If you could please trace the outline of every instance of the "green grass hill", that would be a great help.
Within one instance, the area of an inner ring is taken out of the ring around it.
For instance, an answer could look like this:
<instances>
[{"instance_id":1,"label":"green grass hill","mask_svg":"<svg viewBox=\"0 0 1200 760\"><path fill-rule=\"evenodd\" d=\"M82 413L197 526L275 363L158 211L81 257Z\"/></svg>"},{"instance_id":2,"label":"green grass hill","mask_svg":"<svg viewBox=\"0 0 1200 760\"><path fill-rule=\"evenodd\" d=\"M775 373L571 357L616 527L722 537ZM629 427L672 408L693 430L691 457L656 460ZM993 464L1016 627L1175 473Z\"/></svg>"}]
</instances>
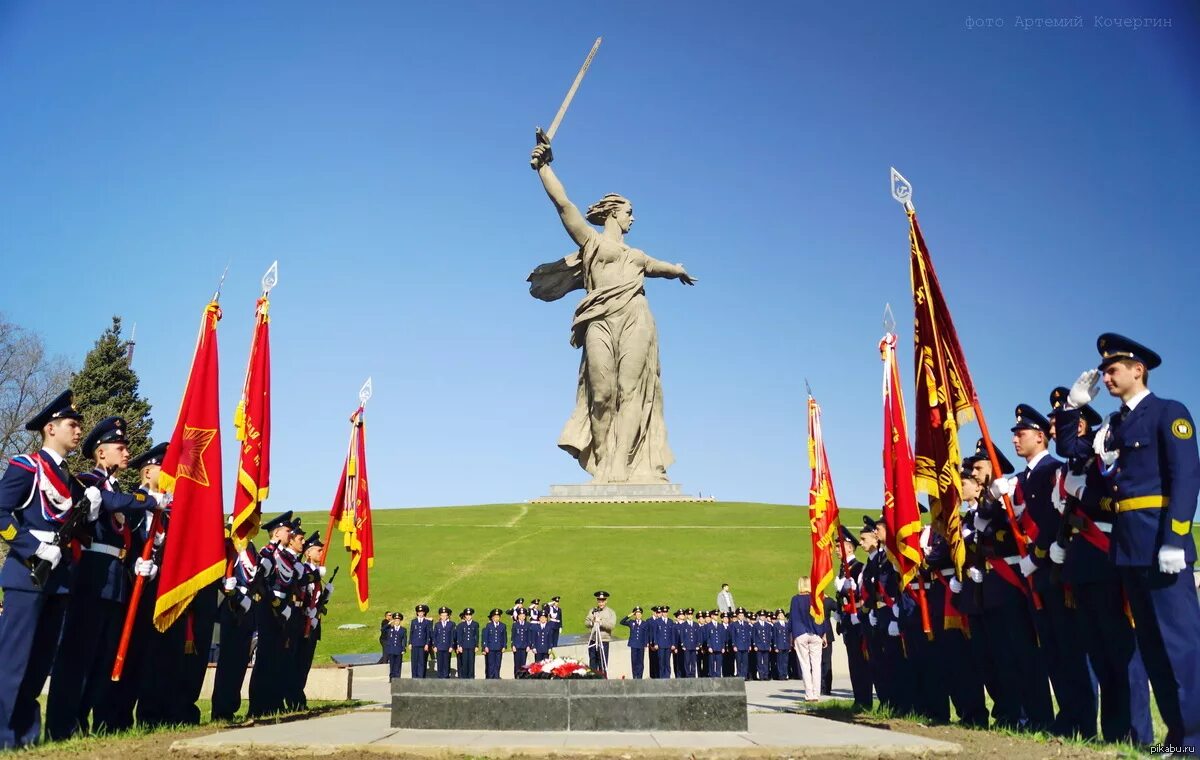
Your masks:
<instances>
[{"instance_id":1,"label":"green grass hill","mask_svg":"<svg viewBox=\"0 0 1200 760\"><path fill-rule=\"evenodd\" d=\"M635 605L713 607L721 582L730 582L737 603L752 608L786 606L795 592L797 578L809 570L811 547L806 507L726 502L583 505L573 504L505 504L375 511L373 515L376 556L370 579L370 609L360 613L346 566L338 576L316 661L328 663L330 654L377 651L378 624L385 610L401 610L409 622L418 603L454 608L474 607L480 620L494 607L509 608L516 597L548 599L557 594L565 611L564 633L583 633L583 617L593 604L593 592L602 588L612 595L610 603L620 616ZM337 532L327 560L331 572L338 564L349 565ZM326 529L327 513L301 513L307 530ZM337 630L339 624L364 623L365 629ZM847 523L860 524L859 511Z\"/></svg>"}]
</instances>

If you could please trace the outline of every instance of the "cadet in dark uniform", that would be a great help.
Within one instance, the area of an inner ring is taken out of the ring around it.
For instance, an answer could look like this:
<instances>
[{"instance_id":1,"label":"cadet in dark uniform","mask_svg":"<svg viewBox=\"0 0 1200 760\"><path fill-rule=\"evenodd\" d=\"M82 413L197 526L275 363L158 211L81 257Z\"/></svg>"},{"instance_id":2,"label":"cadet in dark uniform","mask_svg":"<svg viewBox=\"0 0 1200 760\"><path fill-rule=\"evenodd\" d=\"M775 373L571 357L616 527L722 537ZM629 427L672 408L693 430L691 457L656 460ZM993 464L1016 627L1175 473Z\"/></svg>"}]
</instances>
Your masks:
<instances>
[{"instance_id":1,"label":"cadet in dark uniform","mask_svg":"<svg viewBox=\"0 0 1200 760\"><path fill-rule=\"evenodd\" d=\"M67 518L73 502L72 480L64 462L68 453L77 447L83 434L79 424L82 417L72 406L73 395L68 389L24 425L26 430L41 432L44 447L35 454L14 457L0 479L0 536L8 546L8 553L0 572L0 585L4 590L4 611L0 621L0 750L29 745L38 741L41 731L41 711L37 700L51 670L66 611L73 563L72 552L56 545L56 534ZM40 589L31 579L30 568L41 559L51 563L53 569ZM99 495L93 491L89 499L92 514L99 515Z\"/></svg>"},{"instance_id":2,"label":"cadet in dark uniform","mask_svg":"<svg viewBox=\"0 0 1200 760\"><path fill-rule=\"evenodd\" d=\"M845 526L841 526L844 557L849 558L835 578L836 599L839 612L837 626L847 652L847 659L854 698L854 710L870 710L873 701L870 668L866 658L866 646L862 631L865 625L862 596L857 588L864 564L854 556L859 542Z\"/></svg>"},{"instance_id":3,"label":"cadet in dark uniform","mask_svg":"<svg viewBox=\"0 0 1200 760\"><path fill-rule=\"evenodd\" d=\"M385 630L384 637L383 651L389 666L389 679L401 678L405 652L407 648L407 630L402 626L403 615L398 612L393 615L391 623Z\"/></svg>"},{"instance_id":4,"label":"cadet in dark uniform","mask_svg":"<svg viewBox=\"0 0 1200 760\"><path fill-rule=\"evenodd\" d=\"M513 623L517 621L518 615L521 611L525 611L527 615L529 613L524 606L524 601L523 597L518 597L514 602L514 606L508 610L508 614L511 615Z\"/></svg>"},{"instance_id":5,"label":"cadet in dark uniform","mask_svg":"<svg viewBox=\"0 0 1200 760\"><path fill-rule=\"evenodd\" d=\"M254 607L256 614L257 641L249 688L249 705L247 717L254 718L279 712L284 709L284 701L289 695L291 665L286 626L292 612L291 589L295 571L294 564L287 555L286 545L297 525L290 510L262 524L262 528L270 537L269 543L260 551L258 559L257 582L262 598Z\"/></svg>"},{"instance_id":6,"label":"cadet in dark uniform","mask_svg":"<svg viewBox=\"0 0 1200 760\"><path fill-rule=\"evenodd\" d=\"M480 627L478 622L473 620L474 608L466 607L462 613L464 620L456 626L455 637L455 649L460 657L458 677L462 679L475 679L475 661L476 651L479 645L479 637Z\"/></svg>"},{"instance_id":7,"label":"cadet in dark uniform","mask_svg":"<svg viewBox=\"0 0 1200 760\"><path fill-rule=\"evenodd\" d=\"M428 654L431 650L432 634L432 622L428 618L429 606L425 604L418 604L415 608L415 617L410 627L410 644L412 652L412 660L411 669L413 678L427 678L427 660Z\"/></svg>"},{"instance_id":8,"label":"cadet in dark uniform","mask_svg":"<svg viewBox=\"0 0 1200 760\"><path fill-rule=\"evenodd\" d=\"M773 680L789 680L789 659L792 649L790 627L786 613L781 607L774 612L772 651L774 655Z\"/></svg>"},{"instance_id":9,"label":"cadet in dark uniform","mask_svg":"<svg viewBox=\"0 0 1200 760\"><path fill-rule=\"evenodd\" d=\"M618 622L629 628L628 646L630 651L631 671L633 679L642 679L645 665L645 650L649 639L650 625L642 619L643 608L635 605L630 614L624 617Z\"/></svg>"},{"instance_id":10,"label":"cadet in dark uniform","mask_svg":"<svg viewBox=\"0 0 1200 760\"><path fill-rule=\"evenodd\" d=\"M1107 485L1105 496L1117 506L1112 536L1112 556L1120 573L1135 623L1138 645L1160 712L1167 727L1165 744L1195 753L1200 746L1200 609L1191 571L1197 556L1191 531L1200 488L1200 468L1193 417L1182 403L1158 397L1148 390L1148 373L1162 362L1159 356L1147 347L1122 336L1107 332L1098 338L1097 347L1102 359L1099 368L1109 394L1122 400L1121 410L1110 416L1096 446ZM1077 381L1082 399L1095 397L1097 374L1089 371Z\"/></svg>"},{"instance_id":11,"label":"cadet in dark uniform","mask_svg":"<svg viewBox=\"0 0 1200 760\"><path fill-rule=\"evenodd\" d=\"M735 676L740 677L747 681L751 680L749 657L750 651L753 641L751 626L746 618L747 610L743 607L739 607L735 610L737 617L730 625L730 645L735 661Z\"/></svg>"},{"instance_id":12,"label":"cadet in dark uniform","mask_svg":"<svg viewBox=\"0 0 1200 760\"><path fill-rule=\"evenodd\" d=\"M684 624L687 612L687 608L681 608L675 611L674 621L668 621L671 634L671 662L673 673L676 678L686 677L683 652L678 640L679 632L679 627Z\"/></svg>"},{"instance_id":13,"label":"cadet in dark uniform","mask_svg":"<svg viewBox=\"0 0 1200 760\"><path fill-rule=\"evenodd\" d=\"M940 534L944 529L940 519L935 519L934 524L924 526L919 535L919 543L925 562L918 568L905 593L910 603L901 607L902 619L907 645L906 653L913 678L914 707L918 713L933 723L948 723L950 719L949 685L944 670L944 632L946 589L937 578L942 576L933 566L953 565L948 544ZM926 635L919 603L919 592L924 592L930 624L930 634ZM920 506L922 512L929 512L928 507L923 502Z\"/></svg>"},{"instance_id":14,"label":"cadet in dark uniform","mask_svg":"<svg viewBox=\"0 0 1200 760\"><path fill-rule=\"evenodd\" d=\"M437 677L444 679L450 677L451 654L454 648L454 644L456 625L450 620L451 608L443 605L439 609L439 620L432 625L431 645L436 654L436 661Z\"/></svg>"},{"instance_id":15,"label":"cadet in dark uniform","mask_svg":"<svg viewBox=\"0 0 1200 760\"><path fill-rule=\"evenodd\" d=\"M558 645L563 622L563 611L559 605L560 597L556 595L550 599L547 609L548 617L548 621L554 628L552 648L556 648Z\"/></svg>"},{"instance_id":16,"label":"cadet in dark uniform","mask_svg":"<svg viewBox=\"0 0 1200 760\"><path fill-rule=\"evenodd\" d=\"M1133 742L1144 746L1154 743L1149 706L1149 684L1136 645L1134 630L1126 612L1120 578L1112 559L1110 538L1116 513L1105 493L1105 482L1094 453L1095 431L1104 420L1087 402L1078 407L1068 404L1069 389L1060 387L1051 392L1053 433L1057 453L1068 461L1061 496L1055 504L1064 508L1064 526L1049 551L1051 561L1061 568L1061 580L1071 592L1076 605L1076 635L1086 651L1100 691L1100 732L1105 742Z\"/></svg>"},{"instance_id":17,"label":"cadet in dark uniform","mask_svg":"<svg viewBox=\"0 0 1200 760\"><path fill-rule=\"evenodd\" d=\"M988 728L989 720L983 689L985 680L991 680L993 654L987 646L985 629L981 617L981 586L965 575L973 568L978 573L984 560L978 554L974 517L982 486L972 479L970 469L974 461L968 458L960 475L962 484L960 514L962 534L966 553L963 578L959 579L947 546L935 540L926 559L934 579L944 587L945 616L957 612L962 622L958 627L943 625L939 647L951 701L962 725L977 728Z\"/></svg>"},{"instance_id":18,"label":"cadet in dark uniform","mask_svg":"<svg viewBox=\"0 0 1200 760\"><path fill-rule=\"evenodd\" d=\"M535 660L539 662L548 658L553 639L553 627L549 625L547 610L539 608L539 615L538 622L530 627L529 633L531 646L534 650Z\"/></svg>"},{"instance_id":19,"label":"cadet in dark uniform","mask_svg":"<svg viewBox=\"0 0 1200 760\"><path fill-rule=\"evenodd\" d=\"M111 671L121 635L132 582L131 569L150 578L157 574L157 566L140 561L141 542L133 533L133 520L158 503L140 488L132 494L122 494L114 473L127 468L130 458L125 435L126 422L117 416L102 419L84 438L81 451L86 459L92 460L96 468L79 476L80 482L108 494L102 505L104 512L92 525L92 543L83 550L74 581L46 705L46 735L51 740L65 740L77 732L88 733L91 717L111 682Z\"/></svg>"},{"instance_id":20,"label":"cadet in dark uniform","mask_svg":"<svg viewBox=\"0 0 1200 760\"><path fill-rule=\"evenodd\" d=\"M766 610L759 610L758 615L758 621L754 626L752 647L755 654L757 680L764 681L769 680L769 666L771 646L773 635L772 627L768 620L768 614Z\"/></svg>"},{"instance_id":21,"label":"cadet in dark uniform","mask_svg":"<svg viewBox=\"0 0 1200 760\"><path fill-rule=\"evenodd\" d=\"M658 651L656 643L656 635L661 621L662 613L661 606L655 606L651 608L652 614L651 618L647 623L647 648L649 649L648 656L648 675L650 679L657 679L660 677Z\"/></svg>"},{"instance_id":22,"label":"cadet in dark uniform","mask_svg":"<svg viewBox=\"0 0 1200 760\"><path fill-rule=\"evenodd\" d=\"M485 679L499 679L501 670L503 654L508 645L507 627L501 620L503 612L500 608L493 608L489 614L489 621L484 627L482 634L482 643L485 659Z\"/></svg>"},{"instance_id":23,"label":"cadet in dark uniform","mask_svg":"<svg viewBox=\"0 0 1200 760\"><path fill-rule=\"evenodd\" d=\"M521 606L517 611L517 616L512 625L511 632L511 642L514 664L514 679L526 665L528 655L532 652L532 640L530 634L530 624L526 618L526 610Z\"/></svg>"},{"instance_id":24,"label":"cadet in dark uniform","mask_svg":"<svg viewBox=\"0 0 1200 760\"><path fill-rule=\"evenodd\" d=\"M694 612L690 607L685 614L686 618L675 629L675 644L680 653L683 667L682 673L677 672L677 677L696 678L697 674L698 651L700 643L700 631L692 617Z\"/></svg>"},{"instance_id":25,"label":"cadet in dark uniform","mask_svg":"<svg viewBox=\"0 0 1200 760\"><path fill-rule=\"evenodd\" d=\"M707 636L705 644L709 660L707 672L707 677L714 678L725 676L724 660L729 644L729 616L727 612L719 612L719 622L715 621L706 629Z\"/></svg>"}]
</instances>

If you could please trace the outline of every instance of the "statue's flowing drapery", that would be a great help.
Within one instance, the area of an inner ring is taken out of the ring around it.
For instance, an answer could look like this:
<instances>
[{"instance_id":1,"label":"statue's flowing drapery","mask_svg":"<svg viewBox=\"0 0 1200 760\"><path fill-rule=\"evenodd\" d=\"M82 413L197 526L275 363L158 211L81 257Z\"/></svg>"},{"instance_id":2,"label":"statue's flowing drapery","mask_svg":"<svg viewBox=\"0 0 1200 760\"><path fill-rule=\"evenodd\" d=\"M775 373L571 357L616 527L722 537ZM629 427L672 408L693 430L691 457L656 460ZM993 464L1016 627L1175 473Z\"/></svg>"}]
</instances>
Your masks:
<instances>
[{"instance_id":1,"label":"statue's flowing drapery","mask_svg":"<svg viewBox=\"0 0 1200 760\"><path fill-rule=\"evenodd\" d=\"M571 454L598 484L614 482L610 462L597 462L593 438L592 390L589 381L589 361L601 361L605 366L619 367L627 353L628 335L648 336L650 340L636 349L645 352L645 363L634 387L616 402L626 408L632 404L637 408L637 430L629 451L614 453L626 460L626 483L668 483L666 470L674 461L666 436L656 327L644 293L644 254L622 245L623 262L634 275L618 284L594 288L588 269L600 244L600 235L593 235L577 252L555 262L539 266L529 277L531 295L542 300L553 301L576 289L586 288L588 292L576 309L571 332L571 346L583 349L578 376L576 405L559 438L558 446ZM608 427L607 451L616 448L616 424ZM588 356L590 351L604 351L604 357Z\"/></svg>"}]
</instances>

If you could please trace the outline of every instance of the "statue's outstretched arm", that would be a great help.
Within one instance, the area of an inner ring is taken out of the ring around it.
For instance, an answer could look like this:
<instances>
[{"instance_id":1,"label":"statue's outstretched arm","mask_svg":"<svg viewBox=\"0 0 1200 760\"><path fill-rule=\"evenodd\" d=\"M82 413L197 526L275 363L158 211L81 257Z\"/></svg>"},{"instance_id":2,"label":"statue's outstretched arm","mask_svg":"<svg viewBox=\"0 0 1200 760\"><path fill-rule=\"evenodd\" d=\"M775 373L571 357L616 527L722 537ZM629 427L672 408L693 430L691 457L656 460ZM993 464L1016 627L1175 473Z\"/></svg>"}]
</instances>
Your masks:
<instances>
[{"instance_id":1,"label":"statue's outstretched arm","mask_svg":"<svg viewBox=\"0 0 1200 760\"><path fill-rule=\"evenodd\" d=\"M672 278L680 280L682 284L693 285L697 279L689 275L681 264L673 264L655 259L643 254L645 259L644 272L647 277Z\"/></svg>"},{"instance_id":2,"label":"statue's outstretched arm","mask_svg":"<svg viewBox=\"0 0 1200 760\"><path fill-rule=\"evenodd\" d=\"M567 196L564 186L553 171L543 155L550 147L545 144L539 144L533 150L531 160L537 167L538 175L547 194L555 206L563 226L576 245L583 246L592 233L587 221Z\"/></svg>"}]
</instances>

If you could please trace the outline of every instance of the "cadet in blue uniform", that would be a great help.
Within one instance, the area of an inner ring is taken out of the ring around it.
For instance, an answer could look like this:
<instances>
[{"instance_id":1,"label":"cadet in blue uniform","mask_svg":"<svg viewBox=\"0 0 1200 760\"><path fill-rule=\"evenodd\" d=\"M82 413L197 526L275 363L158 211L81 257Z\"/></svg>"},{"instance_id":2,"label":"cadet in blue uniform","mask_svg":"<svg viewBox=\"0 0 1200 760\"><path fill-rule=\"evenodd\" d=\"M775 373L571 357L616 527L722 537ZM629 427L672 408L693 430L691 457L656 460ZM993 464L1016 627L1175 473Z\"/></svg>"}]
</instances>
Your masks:
<instances>
[{"instance_id":1,"label":"cadet in blue uniform","mask_svg":"<svg viewBox=\"0 0 1200 760\"><path fill-rule=\"evenodd\" d=\"M512 624L511 633L511 642L514 664L514 679L526 665L528 655L532 652L532 640L530 634L530 623L526 620L527 614L523 606L516 609L517 616Z\"/></svg>"},{"instance_id":2,"label":"cadet in blue uniform","mask_svg":"<svg viewBox=\"0 0 1200 760\"><path fill-rule=\"evenodd\" d=\"M400 612L395 612L391 622L384 632L383 651L389 666L389 679L401 678L405 652L407 648L407 630L402 626L403 616Z\"/></svg>"},{"instance_id":3,"label":"cadet in blue uniform","mask_svg":"<svg viewBox=\"0 0 1200 760\"><path fill-rule=\"evenodd\" d=\"M642 619L643 609L639 606L634 606L630 614L624 617L619 622L630 629L627 643L630 651L631 671L633 679L643 679L645 660L645 650L649 639L650 625Z\"/></svg>"},{"instance_id":4,"label":"cadet in blue uniform","mask_svg":"<svg viewBox=\"0 0 1200 760\"><path fill-rule=\"evenodd\" d=\"M482 634L482 643L485 660L485 679L499 679L501 670L503 654L508 645L507 627L501 620L503 612L500 608L493 608L489 614L489 621L484 627Z\"/></svg>"},{"instance_id":5,"label":"cadet in blue uniform","mask_svg":"<svg viewBox=\"0 0 1200 760\"><path fill-rule=\"evenodd\" d=\"M700 631L693 618L694 612L692 608L688 608L685 612L685 619L676 626L675 633L675 645L680 653L683 667L682 672L676 672L677 677L697 678L697 654L700 642Z\"/></svg>"},{"instance_id":6,"label":"cadet in blue uniform","mask_svg":"<svg viewBox=\"0 0 1200 760\"><path fill-rule=\"evenodd\" d=\"M977 728L988 728L989 719L983 690L985 681L991 678L993 654L986 646L986 634L981 617L981 587L966 575L972 567L979 573L983 561L978 552L974 522L975 509L982 487L971 475L972 458L967 459L960 474L962 501L960 507L961 532L965 548L964 577L959 580L948 545L935 540L926 561L936 582L944 586L945 614L957 613L960 624L956 626L943 625L939 648L949 689L949 696L962 725Z\"/></svg>"},{"instance_id":7,"label":"cadet in blue uniform","mask_svg":"<svg viewBox=\"0 0 1200 760\"><path fill-rule=\"evenodd\" d=\"M684 624L687 611L687 607L676 610L674 620L669 622L669 628L671 635L671 665L675 678L681 678L685 676L685 669L683 652L678 642L678 630L680 626Z\"/></svg>"},{"instance_id":8,"label":"cadet in blue uniform","mask_svg":"<svg viewBox=\"0 0 1200 760\"><path fill-rule=\"evenodd\" d=\"M1051 560L1061 568L1061 579L1070 589L1076 605L1076 635L1086 651L1100 691L1100 732L1105 742L1133 742L1142 746L1154 743L1149 704L1149 683L1137 649L1134 630L1126 613L1120 577L1110 555L1114 513L1105 492L1105 482L1094 452L1095 431L1104 419L1085 402L1078 407L1068 404L1070 389L1060 387L1051 392L1053 435L1057 453L1069 462L1057 506L1064 509L1064 526L1049 551Z\"/></svg>"},{"instance_id":9,"label":"cadet in blue uniform","mask_svg":"<svg viewBox=\"0 0 1200 760\"><path fill-rule=\"evenodd\" d=\"M108 495L102 504L103 512L92 525L91 543L83 551L72 587L58 654L54 663L46 709L46 738L63 741L78 732L88 733L92 716L111 680L111 670L123 627L132 581L130 570L153 578L158 566L140 561L141 540L135 540L133 524L135 517L158 504L143 490L122 494L114 473L127 468L130 458L125 435L126 422L118 417L108 417L100 421L83 440L82 455L94 463L94 469L79 476L79 481Z\"/></svg>"},{"instance_id":10,"label":"cadet in blue uniform","mask_svg":"<svg viewBox=\"0 0 1200 760\"><path fill-rule=\"evenodd\" d=\"M735 661L735 676L740 677L747 681L751 680L749 657L751 647L753 642L751 626L746 618L747 610L743 607L738 607L735 612L737 617L730 625L730 642Z\"/></svg>"},{"instance_id":11,"label":"cadet in blue uniform","mask_svg":"<svg viewBox=\"0 0 1200 760\"><path fill-rule=\"evenodd\" d=\"M772 631L767 619L768 614L766 610L758 610L758 621L753 625L752 638L752 650L755 655L755 664L753 669L758 681L768 681L770 652L772 636Z\"/></svg>"},{"instance_id":12,"label":"cadet in blue uniform","mask_svg":"<svg viewBox=\"0 0 1200 760\"><path fill-rule=\"evenodd\" d=\"M454 648L454 641L456 626L450 619L451 608L443 605L438 609L439 619L433 624L430 643L432 648L436 653L436 667L437 677L444 679L450 677L451 654Z\"/></svg>"},{"instance_id":13,"label":"cadet in blue uniform","mask_svg":"<svg viewBox=\"0 0 1200 760\"><path fill-rule=\"evenodd\" d=\"M556 648L558 645L563 622L563 611L559 605L560 600L560 596L555 596L550 599L547 609L548 617L548 621L554 628L552 648Z\"/></svg>"},{"instance_id":14,"label":"cadet in blue uniform","mask_svg":"<svg viewBox=\"0 0 1200 760\"><path fill-rule=\"evenodd\" d=\"M479 623L473 620L474 608L468 607L462 611L463 621L458 624L455 631L455 650L460 657L458 676L461 679L475 679L475 657L479 642Z\"/></svg>"},{"instance_id":15,"label":"cadet in blue uniform","mask_svg":"<svg viewBox=\"0 0 1200 760\"><path fill-rule=\"evenodd\" d=\"M513 622L517 621L519 613L523 611L528 615L528 611L524 605L524 601L523 597L518 597L514 602L514 606L508 610L508 613L511 617ZM528 622L528 617L526 619Z\"/></svg>"},{"instance_id":16,"label":"cadet in blue uniform","mask_svg":"<svg viewBox=\"0 0 1200 760\"><path fill-rule=\"evenodd\" d=\"M947 590L937 578L941 577L938 568L953 563L949 556L949 546L941 534L946 531L940 518L935 518L932 525L924 525L919 535L919 543L924 560L909 583L905 593L910 604L901 607L902 619L907 645L906 652L910 665L910 675L913 679L914 706L917 713L934 723L948 723L950 719L949 685L944 671L946 652L943 646L944 638L945 604ZM919 601L921 591L925 597L931 632L926 636ZM920 506L922 513L930 511L923 502Z\"/></svg>"},{"instance_id":17,"label":"cadet in blue uniform","mask_svg":"<svg viewBox=\"0 0 1200 760\"><path fill-rule=\"evenodd\" d=\"M1026 468L1017 475L1014 489L1020 498L1014 500L1014 511L1024 504L1023 523L1027 525L1026 534L1035 541L1032 549L1019 566L1023 574L1031 579L1042 601L1042 609L1035 612L1035 620L1038 626L1039 647L1059 708L1050 730L1059 735L1092 738L1096 732L1096 704L1088 670L1085 651L1076 638L1075 610L1068 603L1062 585L1053 582L1048 553L1059 531L1063 517L1052 502L1061 476L1062 463L1050 456L1048 450L1051 425L1047 419L1030 406L1020 404L1016 410L1017 422L1013 429L1013 443L1018 455L1026 460ZM1000 483L994 483L993 488L1000 490Z\"/></svg>"},{"instance_id":18,"label":"cadet in blue uniform","mask_svg":"<svg viewBox=\"0 0 1200 760\"><path fill-rule=\"evenodd\" d=\"M709 660L707 672L707 677L715 678L724 676L724 664L725 654L729 644L729 613L720 611L718 620L714 620L706 629L706 639L705 644Z\"/></svg>"},{"instance_id":19,"label":"cadet in blue uniform","mask_svg":"<svg viewBox=\"0 0 1200 760\"><path fill-rule=\"evenodd\" d=\"M530 644L534 651L535 661L539 662L548 658L553 638L553 627L549 625L547 611L540 607L538 621L529 628Z\"/></svg>"},{"instance_id":20,"label":"cadet in blue uniform","mask_svg":"<svg viewBox=\"0 0 1200 760\"><path fill-rule=\"evenodd\" d=\"M652 617L646 622L647 628L648 670L647 674L650 679L657 679L660 677L659 672L659 663L657 646L655 642L655 638L662 614L662 610L660 605L651 607Z\"/></svg>"},{"instance_id":21,"label":"cadet in blue uniform","mask_svg":"<svg viewBox=\"0 0 1200 760\"><path fill-rule=\"evenodd\" d=\"M772 648L774 655L774 680L788 680L789 656L792 650L792 639L787 616L784 610L777 609L774 617Z\"/></svg>"},{"instance_id":22,"label":"cadet in blue uniform","mask_svg":"<svg viewBox=\"0 0 1200 760\"><path fill-rule=\"evenodd\" d=\"M1148 374L1162 362L1154 351L1130 339L1110 332L1098 337L1099 370L1082 374L1071 392L1074 407L1095 397L1100 376L1110 395L1122 401L1121 409L1109 417L1096 446L1106 484L1105 496L1116 509L1111 548L1133 615L1138 646L1162 717L1167 727L1165 745L1195 753L1200 746L1200 611L1192 571L1196 556L1191 530L1200 490L1200 467L1193 419L1184 404L1156 396L1148 390Z\"/></svg>"},{"instance_id":23,"label":"cadet in blue uniform","mask_svg":"<svg viewBox=\"0 0 1200 760\"><path fill-rule=\"evenodd\" d=\"M56 535L72 507L71 479L64 461L67 454L77 447L81 438L80 415L72 406L72 393L68 389L24 425L27 430L41 432L44 447L35 454L14 457L0 480L0 536L8 546L8 554L0 571L0 585L4 590L4 614L0 616L0 739L0 749L34 744L41 734L41 712L37 700L49 674L61 632L66 609L73 561L71 553L56 545ZM53 569L40 589L32 583L30 569L41 559L51 563ZM98 515L99 502L89 498L92 513Z\"/></svg>"},{"instance_id":24,"label":"cadet in blue uniform","mask_svg":"<svg viewBox=\"0 0 1200 760\"><path fill-rule=\"evenodd\" d=\"M302 707L307 708L305 689L315 653L315 649L322 636L321 622L334 586L323 581L327 569L320 564L324 545L317 530L303 542L302 565L306 576L302 579L303 588L301 596L302 605L299 611L303 614L299 620L302 630L296 657L297 683L295 693Z\"/></svg>"},{"instance_id":25,"label":"cadet in blue uniform","mask_svg":"<svg viewBox=\"0 0 1200 760\"><path fill-rule=\"evenodd\" d=\"M412 652L412 660L411 669L413 678L427 678L427 664L428 654L431 650L432 634L432 622L428 618L429 606L425 604L418 604L415 608L415 617L410 627L410 634L409 639Z\"/></svg>"}]
</instances>

